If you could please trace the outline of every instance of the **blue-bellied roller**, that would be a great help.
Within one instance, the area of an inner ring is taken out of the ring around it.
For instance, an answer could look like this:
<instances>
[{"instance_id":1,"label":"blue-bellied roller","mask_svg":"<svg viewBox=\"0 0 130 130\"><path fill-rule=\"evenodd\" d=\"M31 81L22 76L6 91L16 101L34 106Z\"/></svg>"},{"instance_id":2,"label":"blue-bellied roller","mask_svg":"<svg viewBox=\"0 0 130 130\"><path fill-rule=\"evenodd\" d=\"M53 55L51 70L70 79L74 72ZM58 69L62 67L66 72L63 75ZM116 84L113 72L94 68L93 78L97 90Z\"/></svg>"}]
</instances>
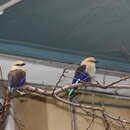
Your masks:
<instances>
[{"instance_id":1,"label":"blue-bellied roller","mask_svg":"<svg viewBox=\"0 0 130 130\"><path fill-rule=\"evenodd\" d=\"M77 84L83 82L91 82L95 74L96 70L96 65L95 63L97 62L95 58L93 57L90 57L86 58L82 61L80 65L75 72L74 79L73 77L72 84ZM72 96L77 88L69 88L67 91L67 95L70 96Z\"/></svg>"},{"instance_id":2,"label":"blue-bellied roller","mask_svg":"<svg viewBox=\"0 0 130 130\"><path fill-rule=\"evenodd\" d=\"M26 73L24 69L25 63L25 62L20 60L18 61L17 61L13 64L9 73L8 74L9 89L9 92L12 93L16 88L21 87L26 83Z\"/></svg>"}]
</instances>

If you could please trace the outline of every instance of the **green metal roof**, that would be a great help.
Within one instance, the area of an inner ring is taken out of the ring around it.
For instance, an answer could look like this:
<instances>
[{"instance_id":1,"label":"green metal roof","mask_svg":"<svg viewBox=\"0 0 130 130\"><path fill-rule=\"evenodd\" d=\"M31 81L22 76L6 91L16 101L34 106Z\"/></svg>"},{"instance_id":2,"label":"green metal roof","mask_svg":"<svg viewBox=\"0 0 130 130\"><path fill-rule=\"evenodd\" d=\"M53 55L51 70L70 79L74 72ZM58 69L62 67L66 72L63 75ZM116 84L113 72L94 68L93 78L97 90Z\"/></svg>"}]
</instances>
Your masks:
<instances>
[{"instance_id":1,"label":"green metal roof","mask_svg":"<svg viewBox=\"0 0 130 130\"><path fill-rule=\"evenodd\" d=\"M33 57L59 61L63 62L74 63L79 63L84 57L89 56L95 56L101 61L98 65L98 67L113 69L115 70L128 71L130 72L130 63L129 57L126 53L122 48L125 47L130 51L130 35L130 16L129 18L130 10L130 1L126 0L123 1L121 0L73 0L26 0L5 11L4 15L0 15L0 52L3 53L13 54Z\"/></svg>"}]
</instances>

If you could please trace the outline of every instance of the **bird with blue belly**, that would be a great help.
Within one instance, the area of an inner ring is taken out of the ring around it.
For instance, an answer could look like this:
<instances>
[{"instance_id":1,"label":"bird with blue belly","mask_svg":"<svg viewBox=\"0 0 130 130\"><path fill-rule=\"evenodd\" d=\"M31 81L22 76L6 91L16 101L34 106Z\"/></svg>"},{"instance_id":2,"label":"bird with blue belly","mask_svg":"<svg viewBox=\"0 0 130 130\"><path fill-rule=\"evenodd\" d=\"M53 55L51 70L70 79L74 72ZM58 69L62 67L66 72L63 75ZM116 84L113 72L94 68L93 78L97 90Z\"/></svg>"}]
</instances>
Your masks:
<instances>
[{"instance_id":1,"label":"bird with blue belly","mask_svg":"<svg viewBox=\"0 0 130 130\"><path fill-rule=\"evenodd\" d=\"M77 69L74 76L72 83L73 84L77 84L82 82L86 82L86 83L88 82L92 82L92 80L95 75L96 70L96 66L95 63L97 62L95 58L93 57L90 57L86 58L82 61L80 65ZM67 91L67 95L70 97L71 96L76 92L74 91L78 88L69 88Z\"/></svg>"},{"instance_id":2,"label":"bird with blue belly","mask_svg":"<svg viewBox=\"0 0 130 130\"><path fill-rule=\"evenodd\" d=\"M26 83L26 73L24 69L25 63L26 62L19 60L21 61L17 61L12 65L11 70L8 74L9 89L9 93L13 93L13 92L16 88L21 87Z\"/></svg>"}]
</instances>

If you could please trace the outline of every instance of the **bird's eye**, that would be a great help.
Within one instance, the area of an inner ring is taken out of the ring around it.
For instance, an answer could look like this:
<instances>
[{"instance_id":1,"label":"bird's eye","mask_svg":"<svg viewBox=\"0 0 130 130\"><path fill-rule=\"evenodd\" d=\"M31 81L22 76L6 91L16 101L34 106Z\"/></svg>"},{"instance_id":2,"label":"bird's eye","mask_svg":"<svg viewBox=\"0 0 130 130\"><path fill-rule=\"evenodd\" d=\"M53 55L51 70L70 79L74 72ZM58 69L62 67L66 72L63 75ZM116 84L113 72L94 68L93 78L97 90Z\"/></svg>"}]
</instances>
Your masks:
<instances>
[{"instance_id":1,"label":"bird's eye","mask_svg":"<svg viewBox=\"0 0 130 130\"><path fill-rule=\"evenodd\" d=\"M16 66L24 66L26 64L24 63L22 64L16 64Z\"/></svg>"},{"instance_id":2,"label":"bird's eye","mask_svg":"<svg viewBox=\"0 0 130 130\"><path fill-rule=\"evenodd\" d=\"M24 63L22 64L20 65L23 66L26 64Z\"/></svg>"},{"instance_id":3,"label":"bird's eye","mask_svg":"<svg viewBox=\"0 0 130 130\"><path fill-rule=\"evenodd\" d=\"M20 64L16 64L16 66L20 66Z\"/></svg>"}]
</instances>

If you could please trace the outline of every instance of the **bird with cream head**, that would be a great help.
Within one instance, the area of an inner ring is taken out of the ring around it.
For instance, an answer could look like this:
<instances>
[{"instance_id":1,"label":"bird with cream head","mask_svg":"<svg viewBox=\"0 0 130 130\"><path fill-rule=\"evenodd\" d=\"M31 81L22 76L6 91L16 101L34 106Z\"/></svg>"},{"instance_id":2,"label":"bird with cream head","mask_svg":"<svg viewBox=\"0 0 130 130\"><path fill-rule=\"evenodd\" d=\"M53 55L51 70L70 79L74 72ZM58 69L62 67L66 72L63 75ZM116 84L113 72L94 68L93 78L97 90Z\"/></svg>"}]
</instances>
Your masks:
<instances>
[{"instance_id":1,"label":"bird with cream head","mask_svg":"<svg viewBox=\"0 0 130 130\"><path fill-rule=\"evenodd\" d=\"M20 60L19 60L15 62L14 62L11 68L11 71L16 70L24 70L23 66L25 66L26 65L24 61Z\"/></svg>"},{"instance_id":2,"label":"bird with cream head","mask_svg":"<svg viewBox=\"0 0 130 130\"><path fill-rule=\"evenodd\" d=\"M20 87L22 87L26 82L26 73L24 69L25 63L24 61L19 60L15 62L14 62L9 73L8 74L8 80L9 84L10 88L9 86L10 89L9 90L11 94L13 92L15 88Z\"/></svg>"},{"instance_id":3,"label":"bird with cream head","mask_svg":"<svg viewBox=\"0 0 130 130\"><path fill-rule=\"evenodd\" d=\"M85 83L90 82L92 82L92 80L96 72L96 64L94 63L97 63L96 59L93 57L89 57L85 58L83 61L82 60L80 65L75 72L74 78L73 79L72 84L77 84L83 82L87 82ZM67 90L67 95L69 96L73 95L75 91L77 88L71 88Z\"/></svg>"},{"instance_id":4,"label":"bird with cream head","mask_svg":"<svg viewBox=\"0 0 130 130\"><path fill-rule=\"evenodd\" d=\"M96 70L96 64L94 63L97 63L96 59L93 57L87 57L89 58L85 58L81 63L81 67L82 65L86 65L86 70L84 71L88 72L88 73L92 78L95 74Z\"/></svg>"}]
</instances>

